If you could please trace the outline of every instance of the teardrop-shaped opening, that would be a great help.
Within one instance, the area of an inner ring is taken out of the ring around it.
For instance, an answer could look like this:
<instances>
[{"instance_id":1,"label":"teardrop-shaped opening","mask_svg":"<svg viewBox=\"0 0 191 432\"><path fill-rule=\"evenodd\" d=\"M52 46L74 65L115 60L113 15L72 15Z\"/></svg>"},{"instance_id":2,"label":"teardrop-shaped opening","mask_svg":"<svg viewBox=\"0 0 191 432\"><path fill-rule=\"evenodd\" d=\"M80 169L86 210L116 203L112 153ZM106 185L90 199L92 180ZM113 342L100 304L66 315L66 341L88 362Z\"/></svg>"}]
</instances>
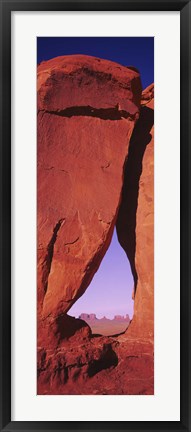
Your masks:
<instances>
[{"instance_id":1,"label":"teardrop-shaped opening","mask_svg":"<svg viewBox=\"0 0 191 432\"><path fill-rule=\"evenodd\" d=\"M85 293L76 302L68 312L68 314L75 317L79 317L88 323L92 330L93 334L112 335L122 333L126 330L133 315L133 309L134 303L132 299L132 293L134 285L134 282L129 262L125 253L118 241L115 228L111 243L104 257L98 270Z\"/></svg>"}]
</instances>

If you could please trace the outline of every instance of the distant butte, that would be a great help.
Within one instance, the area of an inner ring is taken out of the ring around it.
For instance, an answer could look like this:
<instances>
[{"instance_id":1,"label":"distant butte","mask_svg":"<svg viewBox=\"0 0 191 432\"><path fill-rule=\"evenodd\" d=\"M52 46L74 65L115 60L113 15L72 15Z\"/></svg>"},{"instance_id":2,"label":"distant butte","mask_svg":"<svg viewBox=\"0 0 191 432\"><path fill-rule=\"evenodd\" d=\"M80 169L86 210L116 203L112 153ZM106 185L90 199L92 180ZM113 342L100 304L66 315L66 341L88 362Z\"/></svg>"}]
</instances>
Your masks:
<instances>
[{"instance_id":1,"label":"distant butte","mask_svg":"<svg viewBox=\"0 0 191 432\"><path fill-rule=\"evenodd\" d=\"M111 319L104 316L101 318L97 318L96 314L92 313L91 314L83 313L81 314L80 314L78 318L87 321L94 321L92 320L102 321L104 320L112 322L113 321L122 321L126 322L126 321L130 322L130 319L128 314L124 315L126 316L120 315L115 315L114 318Z\"/></svg>"}]
</instances>

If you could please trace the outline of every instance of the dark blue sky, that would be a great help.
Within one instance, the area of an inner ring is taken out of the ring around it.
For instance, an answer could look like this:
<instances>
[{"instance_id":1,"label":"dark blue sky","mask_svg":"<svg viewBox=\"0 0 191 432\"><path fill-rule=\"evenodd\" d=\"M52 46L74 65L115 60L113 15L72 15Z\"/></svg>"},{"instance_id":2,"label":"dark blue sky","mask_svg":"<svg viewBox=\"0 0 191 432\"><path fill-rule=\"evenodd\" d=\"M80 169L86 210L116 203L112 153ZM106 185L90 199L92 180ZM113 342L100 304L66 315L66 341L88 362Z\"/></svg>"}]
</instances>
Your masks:
<instances>
[{"instance_id":1,"label":"dark blue sky","mask_svg":"<svg viewBox=\"0 0 191 432\"><path fill-rule=\"evenodd\" d=\"M37 62L39 63L44 60L63 55L78 54L83 54L90 55L114 61L126 66L133 66L140 70L143 89L153 82L154 82L154 37L37 37Z\"/></svg>"}]
</instances>

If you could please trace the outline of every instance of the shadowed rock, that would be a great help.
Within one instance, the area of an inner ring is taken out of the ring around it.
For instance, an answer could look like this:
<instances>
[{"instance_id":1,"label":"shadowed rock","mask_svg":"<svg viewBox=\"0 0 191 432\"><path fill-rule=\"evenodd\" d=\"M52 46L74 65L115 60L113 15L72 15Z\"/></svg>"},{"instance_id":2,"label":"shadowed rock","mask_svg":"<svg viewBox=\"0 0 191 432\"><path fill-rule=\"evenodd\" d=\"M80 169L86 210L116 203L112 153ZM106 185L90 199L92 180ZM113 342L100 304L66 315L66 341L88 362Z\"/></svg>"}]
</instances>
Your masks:
<instances>
[{"instance_id":1,"label":"shadowed rock","mask_svg":"<svg viewBox=\"0 0 191 432\"><path fill-rule=\"evenodd\" d=\"M144 90L142 98L140 116L133 132L130 144L128 157L125 170L122 198L120 206L116 225L118 238L121 245L125 251L130 262L132 272L134 279L134 290L133 297L135 298L134 317L132 322L127 332L127 336L134 332L137 338L143 334L153 338L154 326L154 125L154 86L152 85Z\"/></svg>"}]
</instances>

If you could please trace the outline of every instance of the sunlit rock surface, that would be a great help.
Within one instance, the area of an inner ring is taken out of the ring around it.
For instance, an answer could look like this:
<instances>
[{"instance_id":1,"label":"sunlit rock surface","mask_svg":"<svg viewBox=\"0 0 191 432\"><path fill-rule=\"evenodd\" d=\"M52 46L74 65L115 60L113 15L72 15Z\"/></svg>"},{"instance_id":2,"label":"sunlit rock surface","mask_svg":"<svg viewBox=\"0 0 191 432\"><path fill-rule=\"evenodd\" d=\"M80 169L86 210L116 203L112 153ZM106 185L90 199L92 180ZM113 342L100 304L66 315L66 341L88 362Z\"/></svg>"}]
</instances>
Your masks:
<instances>
[{"instance_id":1,"label":"sunlit rock surface","mask_svg":"<svg viewBox=\"0 0 191 432\"><path fill-rule=\"evenodd\" d=\"M153 165L153 87L151 86L143 92L141 113L140 108L141 87L139 74L136 70L127 68L112 62L85 56L66 56L41 63L38 68L38 394L153 394L154 389L153 356ZM130 262L135 282L134 296L135 300L135 315L125 334L113 337L93 337L89 325L82 320L69 317L66 313L75 301L84 293L97 269L110 243L115 223L117 227L119 242L126 252Z\"/></svg>"}]
</instances>

